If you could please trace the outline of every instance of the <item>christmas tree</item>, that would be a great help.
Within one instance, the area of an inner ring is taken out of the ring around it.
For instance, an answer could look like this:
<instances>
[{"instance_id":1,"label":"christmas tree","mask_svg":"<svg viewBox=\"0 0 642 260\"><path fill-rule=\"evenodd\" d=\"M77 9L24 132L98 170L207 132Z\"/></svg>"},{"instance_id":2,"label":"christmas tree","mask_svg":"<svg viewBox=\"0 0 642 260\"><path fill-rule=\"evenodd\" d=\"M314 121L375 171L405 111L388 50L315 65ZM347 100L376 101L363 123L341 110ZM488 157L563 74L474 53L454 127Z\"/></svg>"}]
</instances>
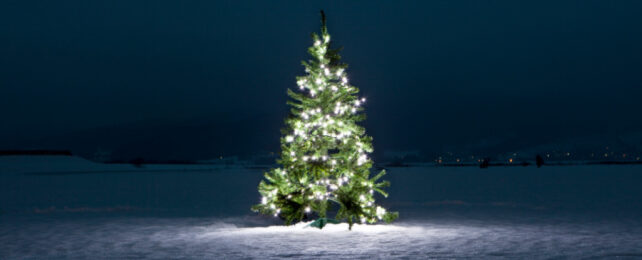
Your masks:
<instances>
[{"instance_id":1,"label":"christmas tree","mask_svg":"<svg viewBox=\"0 0 642 260\"><path fill-rule=\"evenodd\" d=\"M385 170L371 177L370 170L373 163L367 155L373 151L371 137L365 135L365 129L357 123L365 119L362 106L366 99L357 97L358 89L350 85L346 73L347 65L340 62L339 49L332 49L330 36L327 31L324 14L321 10L322 23L321 34L312 34L313 44L307 51L314 59L302 62L307 75L297 77L298 92L288 89L288 94L291 99L287 102L292 108L289 116L285 121L286 127L282 130L280 164L280 168L272 169L265 174L265 179L259 185L259 191L262 196L262 202L251 209L283 218L288 225L298 221L310 219L316 216L320 217L318 227L322 228L325 223L334 221L326 219L327 211L339 206L334 219L348 222L350 229L356 220L363 223L375 223L379 221L391 222L397 217L398 213L387 212L384 208L375 204L375 193L388 197L383 188L389 186L389 182L380 180Z\"/></svg>"}]
</instances>

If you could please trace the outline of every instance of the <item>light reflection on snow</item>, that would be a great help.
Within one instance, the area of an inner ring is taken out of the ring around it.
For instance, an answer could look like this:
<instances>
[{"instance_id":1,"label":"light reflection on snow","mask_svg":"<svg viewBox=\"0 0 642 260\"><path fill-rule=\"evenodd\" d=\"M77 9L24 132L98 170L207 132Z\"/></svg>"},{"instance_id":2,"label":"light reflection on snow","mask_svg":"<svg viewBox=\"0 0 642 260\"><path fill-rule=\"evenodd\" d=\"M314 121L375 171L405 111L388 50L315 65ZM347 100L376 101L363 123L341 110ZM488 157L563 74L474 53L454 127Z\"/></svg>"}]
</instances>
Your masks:
<instances>
[{"instance_id":1,"label":"light reflection on snow","mask_svg":"<svg viewBox=\"0 0 642 260\"><path fill-rule=\"evenodd\" d=\"M258 258L263 259L280 258L315 259L357 258L519 258L582 257L642 256L638 247L642 242L639 225L587 224L562 223L556 224L539 223L521 224L505 222L483 223L456 222L439 224L427 222L399 222L393 225L355 225L352 231L347 231L347 224L328 225L323 230L305 227L306 223L290 226L257 226L243 221L181 218L154 219L138 218L76 219L22 222L18 221L0 222L0 255L5 259L44 258L71 258L75 259L134 258L158 259L177 258L193 259L212 258L234 259L239 258Z\"/></svg>"},{"instance_id":2,"label":"light reflection on snow","mask_svg":"<svg viewBox=\"0 0 642 260\"><path fill-rule=\"evenodd\" d=\"M315 233L320 233L324 234L353 232L370 234L374 234L388 232L407 232L420 230L420 228L415 227L392 225L393 224L388 225L380 224L376 225L360 224L354 224L351 231L350 231L347 223L335 224L328 224L322 229L307 226L312 222L303 222L288 226L278 225L280 226L254 227L239 228L235 226L230 226L227 228L214 228L216 229L215 233L224 233L231 232L237 234L271 234L286 233L291 234L302 233L306 234Z\"/></svg>"}]
</instances>

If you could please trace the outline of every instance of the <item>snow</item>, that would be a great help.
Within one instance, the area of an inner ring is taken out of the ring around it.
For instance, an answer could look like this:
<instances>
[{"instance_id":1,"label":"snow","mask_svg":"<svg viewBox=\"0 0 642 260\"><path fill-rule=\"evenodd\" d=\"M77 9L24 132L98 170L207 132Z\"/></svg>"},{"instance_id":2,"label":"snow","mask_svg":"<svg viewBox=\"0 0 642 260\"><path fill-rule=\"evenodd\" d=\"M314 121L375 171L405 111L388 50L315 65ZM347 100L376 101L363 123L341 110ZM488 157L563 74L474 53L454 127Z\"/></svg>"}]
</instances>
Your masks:
<instances>
[{"instance_id":1,"label":"snow","mask_svg":"<svg viewBox=\"0 0 642 260\"><path fill-rule=\"evenodd\" d=\"M479 258L539 259L558 258L642 258L642 192L639 188L642 183L642 166L501 167L482 169L475 168L427 167L390 168L385 178L391 181L390 197L381 201L388 209L400 212L400 219L392 224L356 225L348 232L346 224L330 224L322 230L306 227L307 222L285 227L274 217L255 215L248 208L260 198L255 188L262 177L262 169L205 165L156 165L137 168L130 165L103 165L72 157L0 157L0 259L121 259L134 258L157 259L276 259L287 258L300 259Z\"/></svg>"}]
</instances>

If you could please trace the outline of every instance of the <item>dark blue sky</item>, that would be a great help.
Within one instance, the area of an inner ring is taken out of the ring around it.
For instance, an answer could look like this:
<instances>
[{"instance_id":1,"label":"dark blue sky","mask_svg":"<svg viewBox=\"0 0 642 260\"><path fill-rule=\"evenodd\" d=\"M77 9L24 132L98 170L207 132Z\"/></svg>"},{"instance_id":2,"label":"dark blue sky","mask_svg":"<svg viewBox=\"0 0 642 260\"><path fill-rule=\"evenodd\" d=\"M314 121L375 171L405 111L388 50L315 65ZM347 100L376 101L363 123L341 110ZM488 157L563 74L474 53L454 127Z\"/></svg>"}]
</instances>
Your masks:
<instances>
[{"instance_id":1,"label":"dark blue sky","mask_svg":"<svg viewBox=\"0 0 642 260\"><path fill-rule=\"evenodd\" d=\"M318 10L325 9L334 44L345 47L341 55L350 66L348 76L367 98L367 132L375 138L375 149L405 149L438 150L450 146L464 146L493 139L531 140L528 145L587 135L618 135L642 130L642 1L632 1L416 1L4 1L0 5L0 142L3 148L62 146L74 147L80 135L84 146L119 150L151 133L153 137L128 150L141 148L150 143L159 149L200 149L204 146L213 146L196 155L278 149L279 128L286 113L286 88L295 88L295 76L304 74L300 61L307 58L306 49L311 43L309 35L319 27Z\"/></svg>"}]
</instances>

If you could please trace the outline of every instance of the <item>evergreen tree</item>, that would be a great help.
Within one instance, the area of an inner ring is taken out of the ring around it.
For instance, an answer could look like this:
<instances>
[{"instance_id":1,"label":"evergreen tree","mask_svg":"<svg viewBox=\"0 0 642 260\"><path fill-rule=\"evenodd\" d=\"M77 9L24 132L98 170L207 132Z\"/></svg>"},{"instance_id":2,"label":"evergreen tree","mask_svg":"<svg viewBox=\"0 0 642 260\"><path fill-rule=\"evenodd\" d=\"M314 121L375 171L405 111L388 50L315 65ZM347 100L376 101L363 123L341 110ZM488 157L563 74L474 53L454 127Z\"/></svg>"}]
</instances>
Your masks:
<instances>
[{"instance_id":1,"label":"evergreen tree","mask_svg":"<svg viewBox=\"0 0 642 260\"><path fill-rule=\"evenodd\" d=\"M330 49L331 41L326 27L324 14L321 10L322 23L320 35L312 34L313 44L307 51L314 59L302 62L306 72L305 76L296 77L300 92L288 90L288 94L291 99L287 102L292 108L289 116L285 121L286 127L282 129L280 167L265 173L265 179L259 185L259 191L262 196L262 202L252 208L256 211L281 217L287 225L318 215L326 223L326 213L329 207L339 205L335 219L348 222L350 229L355 221L373 223L381 220L391 223L399 214L392 213L375 204L375 192L387 197L383 188L389 186L389 182L379 180L386 172L383 170L371 178L370 169L373 163L367 156L373 151L371 137L365 135L365 129L357 123L365 119L362 106L366 99L357 97L358 89L350 85L345 71L348 66L340 62L339 49Z\"/></svg>"}]
</instances>

